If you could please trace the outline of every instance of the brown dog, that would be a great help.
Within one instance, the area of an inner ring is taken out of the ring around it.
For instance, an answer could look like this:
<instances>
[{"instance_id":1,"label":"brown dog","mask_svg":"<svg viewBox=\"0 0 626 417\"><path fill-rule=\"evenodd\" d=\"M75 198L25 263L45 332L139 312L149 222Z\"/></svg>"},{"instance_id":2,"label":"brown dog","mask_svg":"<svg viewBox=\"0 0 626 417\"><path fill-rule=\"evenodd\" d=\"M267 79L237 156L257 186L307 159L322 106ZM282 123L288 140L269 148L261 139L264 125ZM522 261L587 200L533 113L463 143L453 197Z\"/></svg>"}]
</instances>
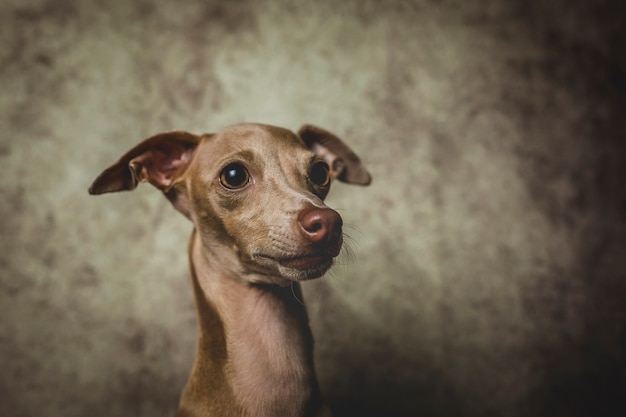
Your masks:
<instances>
[{"instance_id":1,"label":"brown dog","mask_svg":"<svg viewBox=\"0 0 626 417\"><path fill-rule=\"evenodd\" d=\"M189 255L200 328L199 346L189 381L184 391L177 416L254 417L282 417L319 416L325 414L313 365L313 343L305 307L301 303L300 281L320 277L330 268L342 245L342 221L340 216L323 203L333 178L349 183L365 185L370 184L370 177L357 156L338 138L325 130L312 126L303 126L297 135L285 129L261 124L239 124L216 133L199 136L184 132L163 133L147 139L131 150L96 179L89 190L91 194L131 190L146 180L162 191L175 207L194 223L195 228L190 240Z\"/></svg>"}]
</instances>

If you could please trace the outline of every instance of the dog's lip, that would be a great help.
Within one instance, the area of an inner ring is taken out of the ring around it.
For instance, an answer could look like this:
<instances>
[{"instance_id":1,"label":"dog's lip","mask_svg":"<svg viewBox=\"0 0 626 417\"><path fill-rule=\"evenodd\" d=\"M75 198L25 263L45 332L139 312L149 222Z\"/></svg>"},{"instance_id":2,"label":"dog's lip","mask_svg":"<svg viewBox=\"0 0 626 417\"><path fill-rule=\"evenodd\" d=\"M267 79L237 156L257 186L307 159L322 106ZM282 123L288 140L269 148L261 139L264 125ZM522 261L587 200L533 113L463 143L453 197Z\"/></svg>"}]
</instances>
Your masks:
<instances>
[{"instance_id":1,"label":"dog's lip","mask_svg":"<svg viewBox=\"0 0 626 417\"><path fill-rule=\"evenodd\" d=\"M316 268L323 264L331 262L334 257L334 255L327 253L316 253L285 257L277 257L262 253L255 254L255 258L263 258L279 264L284 267L303 270L306 269Z\"/></svg>"},{"instance_id":2,"label":"dog's lip","mask_svg":"<svg viewBox=\"0 0 626 417\"><path fill-rule=\"evenodd\" d=\"M323 264L327 263L332 261L332 257L328 255L310 255L312 256L307 256L281 260L278 261L281 265L289 268L300 269L300 270L307 269L316 268Z\"/></svg>"}]
</instances>

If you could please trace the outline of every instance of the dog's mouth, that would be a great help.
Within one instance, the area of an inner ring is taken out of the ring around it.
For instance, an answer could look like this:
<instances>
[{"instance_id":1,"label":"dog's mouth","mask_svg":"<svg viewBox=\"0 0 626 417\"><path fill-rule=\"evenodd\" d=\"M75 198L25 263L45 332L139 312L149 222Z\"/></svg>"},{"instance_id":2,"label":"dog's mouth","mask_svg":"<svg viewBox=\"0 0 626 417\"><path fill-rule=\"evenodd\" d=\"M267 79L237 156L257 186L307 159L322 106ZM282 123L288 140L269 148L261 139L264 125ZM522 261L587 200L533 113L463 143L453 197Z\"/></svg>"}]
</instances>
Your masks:
<instances>
[{"instance_id":1,"label":"dog's mouth","mask_svg":"<svg viewBox=\"0 0 626 417\"><path fill-rule=\"evenodd\" d=\"M277 268L279 272L283 277L298 281L321 277L332 266L334 257L339 253L319 253L285 257L277 257L266 254L255 254L254 258L262 264L270 264Z\"/></svg>"},{"instance_id":2,"label":"dog's mouth","mask_svg":"<svg viewBox=\"0 0 626 417\"><path fill-rule=\"evenodd\" d=\"M282 259L276 259L276 262L283 266L288 268L301 269L301 270L306 269L316 268L320 266L328 263L332 263L333 257L328 255L306 255L298 257Z\"/></svg>"}]
</instances>

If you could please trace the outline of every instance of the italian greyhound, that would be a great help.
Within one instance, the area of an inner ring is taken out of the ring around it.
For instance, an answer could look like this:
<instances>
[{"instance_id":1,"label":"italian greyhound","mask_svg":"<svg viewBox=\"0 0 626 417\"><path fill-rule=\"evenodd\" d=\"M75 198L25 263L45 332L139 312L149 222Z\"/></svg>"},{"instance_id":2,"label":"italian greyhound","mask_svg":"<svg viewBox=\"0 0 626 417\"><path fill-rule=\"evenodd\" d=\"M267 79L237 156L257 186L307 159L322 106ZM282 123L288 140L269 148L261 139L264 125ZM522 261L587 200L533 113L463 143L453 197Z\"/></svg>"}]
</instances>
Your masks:
<instances>
[{"instance_id":1,"label":"italian greyhound","mask_svg":"<svg viewBox=\"0 0 626 417\"><path fill-rule=\"evenodd\" d=\"M164 193L176 209L195 224L188 248L191 273L200 330L196 357L176 417L302 417L329 415L322 402L313 362L313 340L305 307L302 303L301 281L320 277L330 268L342 245L342 218L324 204L332 179L354 184L368 185L372 179L353 151L331 132L306 124L296 134L283 128L259 124L238 124L212 134L197 135L181 131L164 133L148 138L132 149L94 181L89 190L91 194L134 190L140 182L149 182Z\"/></svg>"}]
</instances>

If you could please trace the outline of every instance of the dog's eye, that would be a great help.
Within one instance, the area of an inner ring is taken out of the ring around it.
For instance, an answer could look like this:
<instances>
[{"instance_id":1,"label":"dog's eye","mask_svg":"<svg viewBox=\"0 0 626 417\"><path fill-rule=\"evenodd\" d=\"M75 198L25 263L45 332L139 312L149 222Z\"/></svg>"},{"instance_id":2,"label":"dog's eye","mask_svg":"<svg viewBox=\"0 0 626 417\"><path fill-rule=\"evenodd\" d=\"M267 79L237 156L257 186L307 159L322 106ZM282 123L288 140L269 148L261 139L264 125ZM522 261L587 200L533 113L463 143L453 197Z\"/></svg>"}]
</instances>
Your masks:
<instances>
[{"instance_id":1,"label":"dog's eye","mask_svg":"<svg viewBox=\"0 0 626 417\"><path fill-rule=\"evenodd\" d=\"M312 165L310 170L309 177L312 183L316 185L322 187L327 187L330 183L330 169L327 163L323 161L317 161Z\"/></svg>"},{"instance_id":2,"label":"dog's eye","mask_svg":"<svg viewBox=\"0 0 626 417\"><path fill-rule=\"evenodd\" d=\"M246 168L242 165L238 163L231 163L224 168L221 172L220 177L220 183L225 187L231 189L238 189L244 187L250 181L250 177L248 172Z\"/></svg>"}]
</instances>

